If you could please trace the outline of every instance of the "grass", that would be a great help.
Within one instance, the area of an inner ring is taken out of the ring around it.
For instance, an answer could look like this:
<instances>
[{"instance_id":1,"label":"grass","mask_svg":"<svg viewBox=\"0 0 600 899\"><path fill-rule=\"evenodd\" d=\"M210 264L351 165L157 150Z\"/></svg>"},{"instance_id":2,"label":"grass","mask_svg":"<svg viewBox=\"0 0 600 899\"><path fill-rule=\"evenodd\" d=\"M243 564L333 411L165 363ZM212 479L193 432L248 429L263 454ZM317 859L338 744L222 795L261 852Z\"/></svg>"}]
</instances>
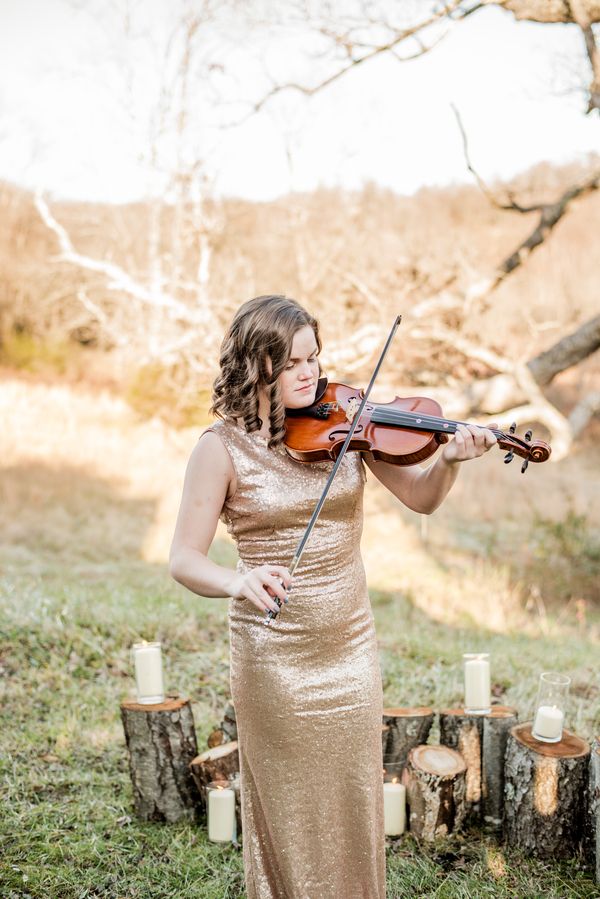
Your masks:
<instances>
[{"instance_id":1,"label":"grass","mask_svg":"<svg viewBox=\"0 0 600 899\"><path fill-rule=\"evenodd\" d=\"M167 688L191 698L200 749L221 715L229 696L227 601L194 597L167 578L165 561L187 455L197 435L150 421L140 422L115 399L13 380L0 386L0 411L8 425L0 440L3 462L0 481L4 539L0 552L0 782L0 895L9 899L52 899L177 897L183 899L244 897L241 851L208 843L203 819L183 825L144 824L135 820L119 703L134 692L128 648L139 638L162 640ZM573 680L568 726L586 738L600 731L598 665L600 616L594 597L595 497L590 483L569 482L569 502L561 505L562 485L572 474L549 469L541 500L497 513L507 482L504 467L495 482L487 459L460 478L456 495L424 526L417 516L401 511L369 480L365 524L364 549L379 640L385 704L451 706L461 701L460 653L472 647L491 651L495 699L518 707L521 719L529 718L539 672L549 666L570 674ZM581 858L562 863L533 861L482 833L474 832L421 846L409 835L387 843L388 897L594 897L599 892ZM550 532L547 553L586 545L585 570L558 603L539 564L541 531L534 516L550 521L553 513L563 528ZM234 564L234 549L221 528L212 555L223 564ZM477 490L486 481L490 497L483 504ZM569 503L577 519L569 524Z\"/></svg>"}]
</instances>

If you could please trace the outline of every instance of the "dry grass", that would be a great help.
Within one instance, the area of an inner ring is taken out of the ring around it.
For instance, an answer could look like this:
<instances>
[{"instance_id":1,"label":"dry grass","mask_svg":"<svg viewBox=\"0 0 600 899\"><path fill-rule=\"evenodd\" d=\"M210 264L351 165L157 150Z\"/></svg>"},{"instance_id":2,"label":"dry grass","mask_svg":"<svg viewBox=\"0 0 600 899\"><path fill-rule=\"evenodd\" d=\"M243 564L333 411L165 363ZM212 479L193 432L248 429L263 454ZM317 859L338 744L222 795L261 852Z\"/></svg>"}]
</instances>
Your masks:
<instances>
[{"instance_id":1,"label":"dry grass","mask_svg":"<svg viewBox=\"0 0 600 899\"><path fill-rule=\"evenodd\" d=\"M0 659L0 692L6 723L1 729L0 775L4 785L0 835L5 847L0 866L0 884L9 899L81 899L86 896L181 899L225 899L244 895L240 852L217 849L207 842L204 828L191 825L164 828L132 821L130 786L118 705L133 690L128 648L139 636L164 642L166 684L191 698L200 747L221 716L229 691L226 602L197 598L170 582L165 567L187 457L198 435L197 429L175 432L159 420L139 421L125 403L106 393L21 379L7 374L0 384L1 451L0 492L4 540L0 549L0 596L4 610ZM450 499L435 516L424 519L400 508L371 478L368 483L363 547L377 628L386 704L447 706L461 702L460 652L484 646L492 652L494 696L528 716L538 674L548 663L573 675L570 727L588 737L598 730L598 614L591 601L558 608L551 590L526 609L527 585L515 575L515 558L501 558L502 546L518 547L522 536L535 530L534 504L540 515L559 515L572 506L590 518L590 536L598 521L598 486L592 477L597 458L590 449L577 459L530 469L525 479L492 455L466 466ZM408 837L388 849L388 896L402 896L593 897L595 888L578 859L561 866L524 859L476 833L427 849ZM235 556L226 533L220 528L214 550L216 560L232 565Z\"/></svg>"},{"instance_id":2,"label":"dry grass","mask_svg":"<svg viewBox=\"0 0 600 899\"><path fill-rule=\"evenodd\" d=\"M175 522L186 460L202 429L173 430L159 418L140 421L124 401L110 394L62 384L48 385L8 376L0 387L0 415L5 424L0 437L3 464L0 479L5 535L1 558L5 565L28 563L33 570L53 559L77 569L134 560L165 565ZM580 626L595 596L571 596L571 607L556 609L556 597L518 576L519 566L524 576L530 574L525 564L539 521L561 521L569 514L580 516L594 535L600 530L600 482L596 476L600 455L592 444L569 459L530 468L523 477L516 462L506 468L496 450L465 467L445 504L432 516L420 516L401 507L370 475L367 489L363 553L371 588L410 595L414 604L436 620L450 624L465 620L501 631L542 626L549 634L548 612L556 613L554 626ZM216 538L226 543L230 540L221 525ZM534 617L523 606L534 597Z\"/></svg>"}]
</instances>

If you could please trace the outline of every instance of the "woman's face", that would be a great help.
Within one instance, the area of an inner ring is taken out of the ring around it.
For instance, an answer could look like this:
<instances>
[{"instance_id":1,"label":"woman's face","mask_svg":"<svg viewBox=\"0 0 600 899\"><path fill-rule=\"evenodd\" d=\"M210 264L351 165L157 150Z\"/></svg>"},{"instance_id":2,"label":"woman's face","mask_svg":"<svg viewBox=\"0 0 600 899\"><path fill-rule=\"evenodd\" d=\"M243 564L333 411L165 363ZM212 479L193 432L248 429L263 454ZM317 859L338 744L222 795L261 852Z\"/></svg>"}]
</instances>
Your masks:
<instances>
[{"instance_id":1,"label":"woman's face","mask_svg":"<svg viewBox=\"0 0 600 899\"><path fill-rule=\"evenodd\" d=\"M311 405L314 402L319 374L319 367L317 357L318 348L313 330L310 325L306 325L296 332L293 338L290 357L288 363L278 379L282 394L282 400L285 408L299 408Z\"/></svg>"}]
</instances>

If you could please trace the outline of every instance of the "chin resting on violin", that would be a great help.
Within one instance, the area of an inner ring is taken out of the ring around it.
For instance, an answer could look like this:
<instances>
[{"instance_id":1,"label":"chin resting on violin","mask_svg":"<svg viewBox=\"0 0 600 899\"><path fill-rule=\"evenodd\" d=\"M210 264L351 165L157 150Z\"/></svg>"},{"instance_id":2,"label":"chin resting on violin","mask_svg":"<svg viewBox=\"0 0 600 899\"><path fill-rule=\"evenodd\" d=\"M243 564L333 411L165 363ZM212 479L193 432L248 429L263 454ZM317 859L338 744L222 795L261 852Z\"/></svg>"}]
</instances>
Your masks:
<instances>
[{"instance_id":1,"label":"chin resting on violin","mask_svg":"<svg viewBox=\"0 0 600 899\"><path fill-rule=\"evenodd\" d=\"M223 340L211 408L218 420L202 434L189 458L170 558L171 576L200 597L229 597L230 681L238 728L246 888L248 897L382 899L385 895L385 847L381 761L382 686L374 621L360 551L366 466L403 504L420 513L432 513L449 493L463 462L477 458L499 443L527 459L540 462L549 449L477 426L444 420L434 402L421 397L380 405L367 402L359 390L320 381L318 321L297 302L282 296L264 296L248 301L237 312ZM237 545L239 560L235 571L207 557L221 518ZM440 455L426 470L414 463L438 450ZM265 614L276 623L265 628Z\"/></svg>"}]
</instances>

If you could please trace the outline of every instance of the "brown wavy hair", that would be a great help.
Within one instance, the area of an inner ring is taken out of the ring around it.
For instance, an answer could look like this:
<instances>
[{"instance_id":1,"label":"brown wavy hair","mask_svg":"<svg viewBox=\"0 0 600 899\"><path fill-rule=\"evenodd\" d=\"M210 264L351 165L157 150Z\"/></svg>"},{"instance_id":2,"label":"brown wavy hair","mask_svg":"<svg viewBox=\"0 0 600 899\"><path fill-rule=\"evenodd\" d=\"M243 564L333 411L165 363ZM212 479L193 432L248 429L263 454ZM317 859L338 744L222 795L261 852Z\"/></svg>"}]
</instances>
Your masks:
<instances>
[{"instance_id":1,"label":"brown wavy hair","mask_svg":"<svg viewBox=\"0 0 600 899\"><path fill-rule=\"evenodd\" d=\"M278 380L290 357L293 338L296 332L307 325L312 326L319 352L321 345L317 320L295 300L281 295L265 295L248 300L237 311L221 345L220 360L221 371L213 385L211 413L222 419L242 419L247 432L258 431L263 424L259 414L259 389L264 389L270 401L270 448L283 442L285 412ZM271 374L266 364L269 358L271 363Z\"/></svg>"}]
</instances>

